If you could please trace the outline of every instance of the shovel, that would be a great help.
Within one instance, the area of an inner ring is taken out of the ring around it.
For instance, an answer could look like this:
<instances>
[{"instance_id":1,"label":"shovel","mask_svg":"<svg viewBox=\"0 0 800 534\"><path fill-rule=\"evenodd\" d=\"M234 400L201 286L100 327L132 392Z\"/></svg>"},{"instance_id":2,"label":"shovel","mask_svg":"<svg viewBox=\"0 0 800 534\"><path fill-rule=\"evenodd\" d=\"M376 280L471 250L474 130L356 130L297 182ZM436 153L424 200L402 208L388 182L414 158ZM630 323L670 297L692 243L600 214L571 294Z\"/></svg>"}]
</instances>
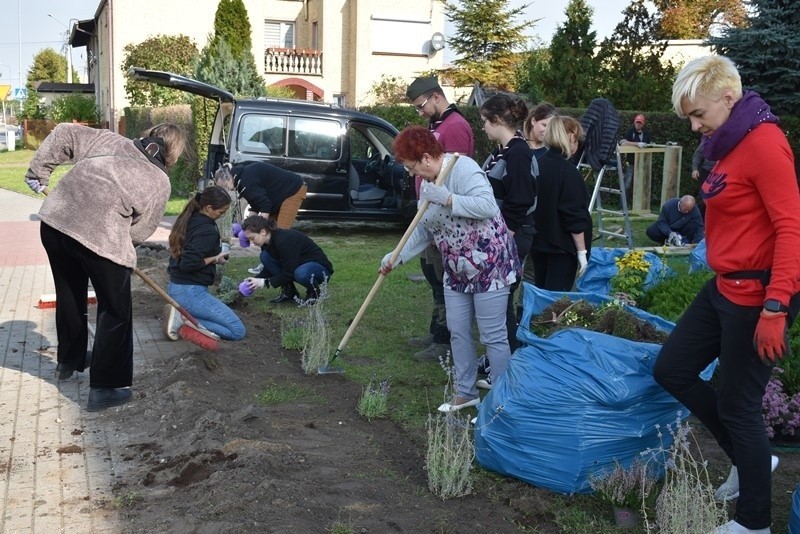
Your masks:
<instances>
[{"instance_id":1,"label":"shovel","mask_svg":"<svg viewBox=\"0 0 800 534\"><path fill-rule=\"evenodd\" d=\"M367 308L372 301L385 280L385 275L381 273L368 294L339 344L333 356L327 364L318 368L318 374L340 374L344 373L344 369L340 367L332 367L331 365L336 359L344 348L350 337L363 316ZM403 247L410 237L430 204L427 200L423 200L418 207L417 213L392 253L389 261L394 265ZM459 157L459 153L454 153L448 163L440 172L435 182L436 185L442 185Z\"/></svg>"}]
</instances>

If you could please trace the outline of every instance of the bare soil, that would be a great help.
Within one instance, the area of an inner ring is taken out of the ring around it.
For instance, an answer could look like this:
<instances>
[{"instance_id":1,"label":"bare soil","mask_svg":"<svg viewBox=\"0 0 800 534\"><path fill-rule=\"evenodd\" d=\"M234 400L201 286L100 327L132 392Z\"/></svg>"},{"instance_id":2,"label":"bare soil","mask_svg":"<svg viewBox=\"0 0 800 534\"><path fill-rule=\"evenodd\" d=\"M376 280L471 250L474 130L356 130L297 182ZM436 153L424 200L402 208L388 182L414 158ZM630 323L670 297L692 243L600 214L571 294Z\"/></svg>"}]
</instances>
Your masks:
<instances>
[{"instance_id":1,"label":"bare soil","mask_svg":"<svg viewBox=\"0 0 800 534\"><path fill-rule=\"evenodd\" d=\"M219 351L207 352L185 342L176 342L177 354L150 362L134 378L135 400L122 409L103 412L100 417L125 438L124 468L116 474L118 481L113 505L126 523L126 532L264 532L305 533L328 532L381 533L564 532L555 522L555 510L574 501L515 480L494 476L476 467L475 495L444 501L429 493L424 465L426 438L422 430L407 431L389 420L366 421L355 411L363 386L349 381L346 375L305 375L300 368L300 353L281 348L279 326L272 316L254 313L245 306L238 309L249 331L245 341L222 343ZM794 452L780 452L781 464L775 476L773 496L776 532L785 532L793 488L800 479L800 456ZM137 317L159 322L163 303L152 291L139 284L134 286L134 312ZM256 395L275 385L307 388L304 398L274 405L260 405ZM706 431L699 429L696 433L713 474L721 480L728 464ZM165 287L163 264L143 269Z\"/></svg>"}]
</instances>

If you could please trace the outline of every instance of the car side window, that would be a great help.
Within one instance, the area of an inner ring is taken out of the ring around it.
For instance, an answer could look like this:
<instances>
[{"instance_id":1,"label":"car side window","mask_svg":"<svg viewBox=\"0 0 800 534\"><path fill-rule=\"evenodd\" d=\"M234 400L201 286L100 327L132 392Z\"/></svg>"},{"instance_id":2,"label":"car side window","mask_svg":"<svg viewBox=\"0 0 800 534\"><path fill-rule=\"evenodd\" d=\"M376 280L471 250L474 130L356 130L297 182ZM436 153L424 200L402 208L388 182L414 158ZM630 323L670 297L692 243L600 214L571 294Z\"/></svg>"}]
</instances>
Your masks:
<instances>
[{"instance_id":1,"label":"car side window","mask_svg":"<svg viewBox=\"0 0 800 534\"><path fill-rule=\"evenodd\" d=\"M291 117L290 121L289 136L289 157L304 159L328 160L333 161L338 160L341 154L342 138L342 129L338 121L298 117Z\"/></svg>"},{"instance_id":2,"label":"car side window","mask_svg":"<svg viewBox=\"0 0 800 534\"><path fill-rule=\"evenodd\" d=\"M283 155L286 137L285 118L277 116L249 114L242 118L239 138L239 142L242 152L264 154Z\"/></svg>"}]
</instances>

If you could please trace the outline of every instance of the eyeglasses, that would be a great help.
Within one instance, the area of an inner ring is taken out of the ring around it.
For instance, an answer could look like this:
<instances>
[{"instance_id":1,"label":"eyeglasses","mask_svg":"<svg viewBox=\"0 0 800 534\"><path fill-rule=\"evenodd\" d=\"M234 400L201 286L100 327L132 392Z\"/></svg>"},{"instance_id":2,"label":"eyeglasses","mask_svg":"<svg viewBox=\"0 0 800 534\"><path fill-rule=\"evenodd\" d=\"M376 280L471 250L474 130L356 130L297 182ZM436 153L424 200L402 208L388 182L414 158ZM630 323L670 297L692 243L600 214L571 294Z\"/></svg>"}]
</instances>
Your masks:
<instances>
[{"instance_id":1,"label":"eyeglasses","mask_svg":"<svg viewBox=\"0 0 800 534\"><path fill-rule=\"evenodd\" d=\"M427 97L424 102L418 105L414 105L415 109L418 111L422 111L424 107L430 99L430 97Z\"/></svg>"},{"instance_id":2,"label":"eyeglasses","mask_svg":"<svg viewBox=\"0 0 800 534\"><path fill-rule=\"evenodd\" d=\"M408 174L412 175L414 169L419 163L419 161L417 161L410 167L409 167L405 165L403 166L405 170Z\"/></svg>"}]
</instances>

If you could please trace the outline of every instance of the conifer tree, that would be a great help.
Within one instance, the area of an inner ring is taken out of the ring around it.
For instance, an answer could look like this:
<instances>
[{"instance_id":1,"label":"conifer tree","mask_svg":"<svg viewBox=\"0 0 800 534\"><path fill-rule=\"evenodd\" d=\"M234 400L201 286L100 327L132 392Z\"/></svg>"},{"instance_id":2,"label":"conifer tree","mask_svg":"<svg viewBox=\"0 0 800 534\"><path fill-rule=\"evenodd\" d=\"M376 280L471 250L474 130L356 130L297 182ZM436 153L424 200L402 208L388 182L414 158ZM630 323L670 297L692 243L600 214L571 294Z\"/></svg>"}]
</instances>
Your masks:
<instances>
[{"instance_id":1,"label":"conifer tree","mask_svg":"<svg viewBox=\"0 0 800 534\"><path fill-rule=\"evenodd\" d=\"M451 73L457 84L470 85L476 81L499 88L513 90L514 73L528 39L524 34L525 30L533 25L536 21L529 21L517 24L513 22L529 6L525 5L515 8L509 8L507 0L462 0L458 3L444 2L446 15L455 26L455 34L448 39L448 44L458 56L454 61L455 68Z\"/></svg>"},{"instance_id":2,"label":"conifer tree","mask_svg":"<svg viewBox=\"0 0 800 534\"><path fill-rule=\"evenodd\" d=\"M749 3L754 10L748 17L748 24L741 27L729 27L721 36L709 39L708 43L720 54L728 57L735 62L742 77L743 85L760 93L771 105L777 114L796 114L800 103L800 12L794 0L753 0Z\"/></svg>"},{"instance_id":3,"label":"conifer tree","mask_svg":"<svg viewBox=\"0 0 800 534\"><path fill-rule=\"evenodd\" d=\"M546 98L560 107L585 107L597 95L597 73L599 69L595 60L596 32L590 30L592 20L593 10L585 0L570 0L565 12L567 19L564 24L558 26L551 41L549 59L549 69L544 73L543 84Z\"/></svg>"},{"instance_id":4,"label":"conifer tree","mask_svg":"<svg viewBox=\"0 0 800 534\"><path fill-rule=\"evenodd\" d=\"M623 19L616 27L612 35L601 43L599 57L602 68L602 81L600 96L610 99L617 109L647 111L669 111L671 107L671 88L677 71L671 62L662 62L662 57L667 46L666 41L660 40L659 27L660 20L656 14L650 14L645 4L645 0L634 0L623 12Z\"/></svg>"}]
</instances>

